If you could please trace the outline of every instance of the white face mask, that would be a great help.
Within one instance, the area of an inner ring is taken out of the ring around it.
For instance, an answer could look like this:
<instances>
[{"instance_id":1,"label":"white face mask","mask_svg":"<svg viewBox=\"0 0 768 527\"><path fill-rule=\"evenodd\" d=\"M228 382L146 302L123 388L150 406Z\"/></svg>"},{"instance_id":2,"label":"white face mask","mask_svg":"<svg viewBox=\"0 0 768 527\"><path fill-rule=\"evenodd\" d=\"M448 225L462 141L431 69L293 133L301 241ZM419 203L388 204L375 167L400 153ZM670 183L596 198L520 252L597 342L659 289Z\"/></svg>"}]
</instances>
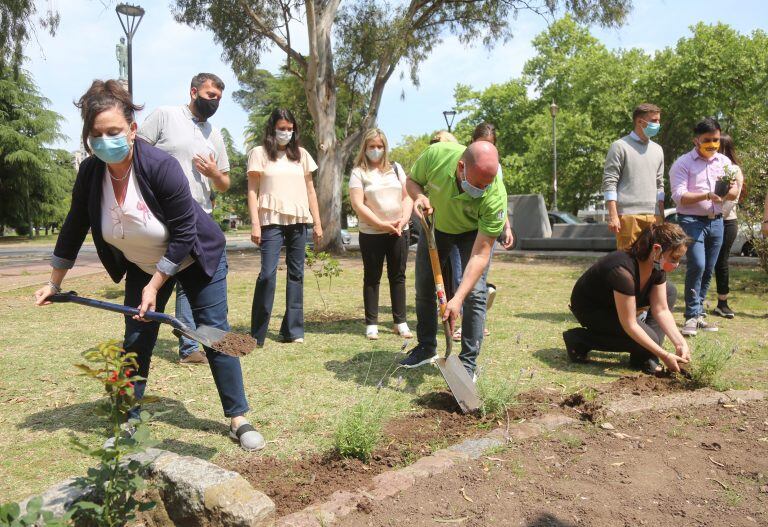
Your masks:
<instances>
[{"instance_id":1,"label":"white face mask","mask_svg":"<svg viewBox=\"0 0 768 527\"><path fill-rule=\"evenodd\" d=\"M366 156L370 161L374 162L378 162L383 157L384 153L384 149L380 148L368 148L366 151Z\"/></svg>"},{"instance_id":2,"label":"white face mask","mask_svg":"<svg viewBox=\"0 0 768 527\"><path fill-rule=\"evenodd\" d=\"M275 130L275 134L277 142L280 146L284 146L288 144L291 140L293 135L293 131L289 131Z\"/></svg>"}]
</instances>

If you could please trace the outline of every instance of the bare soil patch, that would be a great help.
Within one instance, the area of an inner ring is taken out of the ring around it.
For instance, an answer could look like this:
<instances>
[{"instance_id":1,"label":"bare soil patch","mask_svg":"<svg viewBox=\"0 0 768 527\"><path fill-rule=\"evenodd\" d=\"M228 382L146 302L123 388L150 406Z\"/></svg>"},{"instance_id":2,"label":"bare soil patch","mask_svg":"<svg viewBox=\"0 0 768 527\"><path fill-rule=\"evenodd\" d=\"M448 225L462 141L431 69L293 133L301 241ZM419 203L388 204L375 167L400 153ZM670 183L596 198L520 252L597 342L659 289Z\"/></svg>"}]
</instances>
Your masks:
<instances>
[{"instance_id":1,"label":"bare soil patch","mask_svg":"<svg viewBox=\"0 0 768 527\"><path fill-rule=\"evenodd\" d=\"M386 424L382 441L367 465L357 460L344 459L332 452L308 454L298 459L277 459L265 456L252 458L232 457L220 458L216 461L226 468L240 473L258 489L266 493L276 504L278 516L290 514L322 500L338 490L368 489L374 476L393 468L406 466L435 451L466 439L476 437L504 423L461 413L452 396L445 391L423 396L418 402L426 408L421 412L392 420ZM681 386L672 379L638 376L622 378L611 384L602 385L565 396L558 390L539 389L521 394L516 405L508 411L509 421L527 420L544 414L557 413L588 420L599 411L603 403L634 393L662 393L680 390Z\"/></svg>"},{"instance_id":2,"label":"bare soil patch","mask_svg":"<svg viewBox=\"0 0 768 527\"><path fill-rule=\"evenodd\" d=\"M438 476L421 480L410 490L386 502L372 503L363 511L354 512L339 524L346 527L403 525L426 526L449 524L471 527L488 526L522 526L595 527L680 525L710 527L768 525L768 406L763 401L745 404L708 406L621 416L611 419L609 430L588 422L527 441L512 444L504 451L485 456L477 461L457 466Z\"/></svg>"}]
</instances>

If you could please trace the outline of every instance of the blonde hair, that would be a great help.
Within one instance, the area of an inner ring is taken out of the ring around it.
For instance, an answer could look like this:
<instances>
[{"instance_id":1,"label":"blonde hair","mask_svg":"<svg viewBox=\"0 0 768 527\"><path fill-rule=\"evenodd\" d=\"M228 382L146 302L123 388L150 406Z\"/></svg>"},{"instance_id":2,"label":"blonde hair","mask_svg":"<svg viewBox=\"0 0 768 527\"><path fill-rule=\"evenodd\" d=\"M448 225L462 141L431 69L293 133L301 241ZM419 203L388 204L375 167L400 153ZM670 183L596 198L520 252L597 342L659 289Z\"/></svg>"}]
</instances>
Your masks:
<instances>
[{"instance_id":1,"label":"blonde hair","mask_svg":"<svg viewBox=\"0 0 768 527\"><path fill-rule=\"evenodd\" d=\"M365 153L368 141L379 137L382 141L384 146L384 152L379 169L386 173L390 168L390 164L388 158L389 147L387 138L383 131L378 128L372 128L365 133L361 142L359 151L355 159L354 164L357 167L363 167L366 171L370 170L368 163L368 159Z\"/></svg>"},{"instance_id":2,"label":"blonde hair","mask_svg":"<svg viewBox=\"0 0 768 527\"><path fill-rule=\"evenodd\" d=\"M440 130L434 134L430 141L430 144L441 142L447 142L458 143L457 139L454 135L449 132L444 130Z\"/></svg>"}]
</instances>

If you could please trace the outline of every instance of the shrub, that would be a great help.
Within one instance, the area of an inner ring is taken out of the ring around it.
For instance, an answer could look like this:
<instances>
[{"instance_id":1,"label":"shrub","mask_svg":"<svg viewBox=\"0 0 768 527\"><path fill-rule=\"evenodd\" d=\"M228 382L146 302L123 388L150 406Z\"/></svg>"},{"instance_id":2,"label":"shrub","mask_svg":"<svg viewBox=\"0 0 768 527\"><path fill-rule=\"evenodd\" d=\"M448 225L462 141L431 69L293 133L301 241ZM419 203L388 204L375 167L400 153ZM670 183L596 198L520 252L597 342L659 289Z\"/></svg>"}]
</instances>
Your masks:
<instances>
[{"instance_id":1,"label":"shrub","mask_svg":"<svg viewBox=\"0 0 768 527\"><path fill-rule=\"evenodd\" d=\"M63 518L55 519L51 511L41 511L42 503L42 497L35 497L29 501L25 513L22 515L19 505L15 503L11 503L4 505L0 505L0 527L63 527L69 524L71 512L66 513Z\"/></svg>"},{"instance_id":2,"label":"shrub","mask_svg":"<svg viewBox=\"0 0 768 527\"><path fill-rule=\"evenodd\" d=\"M687 370L690 382L696 387L711 387L718 389L723 387L721 376L728 362L731 358L735 350L728 350L719 340L701 340L696 342L695 348L692 352L692 356L690 365Z\"/></svg>"},{"instance_id":3,"label":"shrub","mask_svg":"<svg viewBox=\"0 0 768 527\"><path fill-rule=\"evenodd\" d=\"M334 448L343 457L356 458L364 462L368 461L374 449L380 441L382 434L384 412L382 408L370 402L361 401L350 408L340 417L334 433Z\"/></svg>"},{"instance_id":4,"label":"shrub","mask_svg":"<svg viewBox=\"0 0 768 527\"><path fill-rule=\"evenodd\" d=\"M518 387L520 375L515 380L489 380L485 378L478 379L478 390L482 402L480 410L482 416L496 419L501 418L505 418L508 410L514 403L518 392Z\"/></svg>"},{"instance_id":5,"label":"shrub","mask_svg":"<svg viewBox=\"0 0 768 527\"><path fill-rule=\"evenodd\" d=\"M308 247L305 250L305 264L312 272L315 277L319 294L327 312L328 306L322 294L320 282L321 278L328 278L328 288L330 292L333 277L339 277L343 270L340 266L339 261L326 252L316 252Z\"/></svg>"}]
</instances>

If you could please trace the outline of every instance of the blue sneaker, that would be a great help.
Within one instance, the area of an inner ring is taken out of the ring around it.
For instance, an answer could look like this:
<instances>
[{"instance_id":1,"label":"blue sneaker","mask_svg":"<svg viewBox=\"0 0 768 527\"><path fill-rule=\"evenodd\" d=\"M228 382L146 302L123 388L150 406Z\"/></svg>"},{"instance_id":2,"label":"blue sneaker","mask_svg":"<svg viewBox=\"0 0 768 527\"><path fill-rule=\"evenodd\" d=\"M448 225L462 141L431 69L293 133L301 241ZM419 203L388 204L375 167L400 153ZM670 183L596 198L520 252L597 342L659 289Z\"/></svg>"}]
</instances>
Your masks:
<instances>
[{"instance_id":1,"label":"blue sneaker","mask_svg":"<svg viewBox=\"0 0 768 527\"><path fill-rule=\"evenodd\" d=\"M417 344L408 354L406 358L400 361L400 365L406 368L415 368L427 364L433 363L437 359L437 355L436 351L427 351L421 344Z\"/></svg>"}]
</instances>

